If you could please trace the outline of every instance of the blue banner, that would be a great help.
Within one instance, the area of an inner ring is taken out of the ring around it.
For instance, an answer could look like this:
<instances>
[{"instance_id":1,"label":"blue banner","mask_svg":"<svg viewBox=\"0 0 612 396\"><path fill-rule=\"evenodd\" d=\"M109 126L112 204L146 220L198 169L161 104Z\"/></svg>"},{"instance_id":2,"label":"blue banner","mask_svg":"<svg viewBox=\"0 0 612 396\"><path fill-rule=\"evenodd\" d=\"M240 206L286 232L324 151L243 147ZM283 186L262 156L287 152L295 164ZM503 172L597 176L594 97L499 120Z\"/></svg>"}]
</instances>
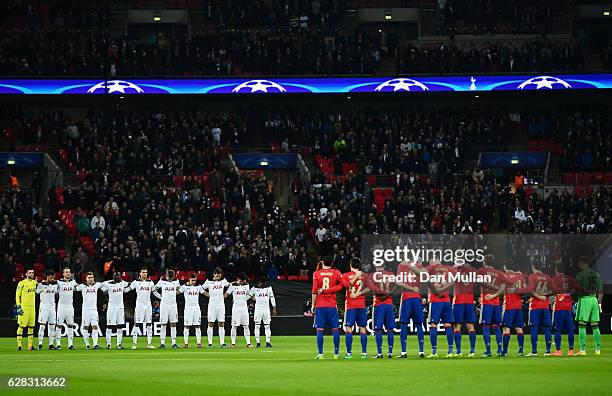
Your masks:
<instances>
[{"instance_id":1,"label":"blue banner","mask_svg":"<svg viewBox=\"0 0 612 396\"><path fill-rule=\"evenodd\" d=\"M11 167L16 168L39 168L43 166L43 153L5 153L0 153L0 168L7 168Z\"/></svg>"},{"instance_id":2,"label":"blue banner","mask_svg":"<svg viewBox=\"0 0 612 396\"><path fill-rule=\"evenodd\" d=\"M528 168L545 168L549 154L548 152L483 152L480 157L480 167L485 168Z\"/></svg>"},{"instance_id":3,"label":"blue banner","mask_svg":"<svg viewBox=\"0 0 612 396\"><path fill-rule=\"evenodd\" d=\"M274 153L266 154L258 153L239 154L231 154L236 164L239 169L272 169L276 170L281 169L295 169L297 166L297 154L285 153L280 154Z\"/></svg>"},{"instance_id":4,"label":"blue banner","mask_svg":"<svg viewBox=\"0 0 612 396\"><path fill-rule=\"evenodd\" d=\"M91 79L0 79L0 94L202 94L261 94L318 93L384 93L393 92L400 93L449 91L464 92L552 90L612 89L612 74L574 74L532 75L484 75L395 77L313 78L199 79L159 79L99 80Z\"/></svg>"}]
</instances>

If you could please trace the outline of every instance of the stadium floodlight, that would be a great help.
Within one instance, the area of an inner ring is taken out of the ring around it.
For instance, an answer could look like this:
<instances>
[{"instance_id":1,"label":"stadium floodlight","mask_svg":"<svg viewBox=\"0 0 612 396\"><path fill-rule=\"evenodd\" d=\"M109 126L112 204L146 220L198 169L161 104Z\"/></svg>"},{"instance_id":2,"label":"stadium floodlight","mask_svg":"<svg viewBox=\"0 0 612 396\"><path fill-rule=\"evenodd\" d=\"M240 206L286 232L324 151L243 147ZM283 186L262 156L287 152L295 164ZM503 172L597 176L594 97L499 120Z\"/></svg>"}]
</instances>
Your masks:
<instances>
[{"instance_id":1,"label":"stadium floodlight","mask_svg":"<svg viewBox=\"0 0 612 396\"><path fill-rule=\"evenodd\" d=\"M7 161L7 165L11 166L14 165L15 165L15 160L13 159L8 159Z\"/></svg>"},{"instance_id":2,"label":"stadium floodlight","mask_svg":"<svg viewBox=\"0 0 612 396\"><path fill-rule=\"evenodd\" d=\"M609 17L610 15L611 17L611 10L607 9L609 10L604 10L603 12L603 16Z\"/></svg>"},{"instance_id":3,"label":"stadium floodlight","mask_svg":"<svg viewBox=\"0 0 612 396\"><path fill-rule=\"evenodd\" d=\"M385 20L392 20L392 10L385 10Z\"/></svg>"}]
</instances>

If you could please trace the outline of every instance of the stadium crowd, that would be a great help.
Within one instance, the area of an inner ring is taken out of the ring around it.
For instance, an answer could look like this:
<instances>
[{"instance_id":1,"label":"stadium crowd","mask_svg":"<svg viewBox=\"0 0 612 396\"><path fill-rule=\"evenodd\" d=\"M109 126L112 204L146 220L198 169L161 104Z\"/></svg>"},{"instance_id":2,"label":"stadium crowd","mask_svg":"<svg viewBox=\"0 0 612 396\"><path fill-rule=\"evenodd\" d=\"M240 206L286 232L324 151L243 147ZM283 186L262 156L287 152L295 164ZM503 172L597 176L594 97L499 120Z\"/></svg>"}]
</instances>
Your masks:
<instances>
[{"instance_id":1,"label":"stadium crowd","mask_svg":"<svg viewBox=\"0 0 612 396\"><path fill-rule=\"evenodd\" d=\"M74 29L0 31L0 75L101 75L112 76L193 75L288 74L370 74L376 71L382 52L380 41L361 33L347 35L336 32L325 36L319 31L311 31L299 29L273 30L260 29L252 30L238 29L196 33L188 38L178 33L167 42L161 43L160 37L153 33L141 37L131 33L112 35L105 30Z\"/></svg>"},{"instance_id":2,"label":"stadium crowd","mask_svg":"<svg viewBox=\"0 0 612 396\"><path fill-rule=\"evenodd\" d=\"M507 72L548 71L575 71L584 68L583 54L580 46L573 42L552 42L544 40L521 43L510 43L493 42L489 44L478 45L472 44L460 46L453 41L432 45L401 45L397 50L396 59L397 73L450 73L469 72L484 73Z\"/></svg>"},{"instance_id":3,"label":"stadium crowd","mask_svg":"<svg viewBox=\"0 0 612 396\"><path fill-rule=\"evenodd\" d=\"M556 1L548 0L544 1L520 0L511 2L500 0L437 0L438 7L435 15L436 33L440 35L473 34L478 35L502 33L514 34L549 33L553 31L554 23L562 17L565 5L568 5L569 1Z\"/></svg>"},{"instance_id":4,"label":"stadium crowd","mask_svg":"<svg viewBox=\"0 0 612 396\"><path fill-rule=\"evenodd\" d=\"M208 271L219 265L230 275L237 273L296 276L311 273L317 256L332 256L337 267L344 270L349 259L359 251L360 233L436 233L483 234L498 229L513 233L604 233L612 220L611 192L604 188L577 194L562 191L545 197L523 185L511 191L489 172L465 167L466 151L482 144L499 144L518 130L543 138L553 138L550 125L565 125L567 129L553 128L559 139L565 134L587 146L583 133L596 136L596 128L605 128L605 114L569 113L543 118L505 114L494 110L398 108L383 112L307 112L300 110L263 113L255 120L249 112L177 111L140 112L114 108L77 116L59 112L35 112L4 108L3 133L11 143L63 148L54 154L62 165L79 172L78 182L59 191L54 187L48 191L48 216L24 190L4 191L1 198L3 272L10 280L16 264L27 265L38 262L55 270L68 263L77 273L93 269L110 275L113 269L134 273L143 264L155 272L170 268ZM303 144L316 160L311 177L293 182L293 205L283 209L278 205L267 179L258 173L237 173L222 165L226 146L249 143L256 132L266 141L285 139L286 147ZM316 158L334 163L331 167L317 168ZM377 186L377 177L386 177L386 184ZM91 240L91 251L81 237Z\"/></svg>"}]
</instances>

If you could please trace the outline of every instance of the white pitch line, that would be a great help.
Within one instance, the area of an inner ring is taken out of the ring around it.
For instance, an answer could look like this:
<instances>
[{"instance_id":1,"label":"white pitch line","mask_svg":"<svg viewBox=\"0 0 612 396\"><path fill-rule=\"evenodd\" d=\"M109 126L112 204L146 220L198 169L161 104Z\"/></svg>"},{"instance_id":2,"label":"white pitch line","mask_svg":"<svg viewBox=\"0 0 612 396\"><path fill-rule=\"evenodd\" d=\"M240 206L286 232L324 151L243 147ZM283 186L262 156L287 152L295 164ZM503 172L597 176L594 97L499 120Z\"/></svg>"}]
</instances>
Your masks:
<instances>
[{"instance_id":1,"label":"white pitch line","mask_svg":"<svg viewBox=\"0 0 612 396\"><path fill-rule=\"evenodd\" d=\"M270 361L266 359L248 358L219 359L219 358L210 359L202 358L168 358L163 361L203 361L208 360L213 361L217 361L221 360L226 361ZM36 359L36 362L91 362L91 359ZM104 362L112 361L119 362L131 360L136 360L142 362L142 358L128 357L130 358L118 359L104 359ZM304 358L300 359L281 359L281 361L305 361L313 359ZM28 361L23 363L32 363Z\"/></svg>"}]
</instances>

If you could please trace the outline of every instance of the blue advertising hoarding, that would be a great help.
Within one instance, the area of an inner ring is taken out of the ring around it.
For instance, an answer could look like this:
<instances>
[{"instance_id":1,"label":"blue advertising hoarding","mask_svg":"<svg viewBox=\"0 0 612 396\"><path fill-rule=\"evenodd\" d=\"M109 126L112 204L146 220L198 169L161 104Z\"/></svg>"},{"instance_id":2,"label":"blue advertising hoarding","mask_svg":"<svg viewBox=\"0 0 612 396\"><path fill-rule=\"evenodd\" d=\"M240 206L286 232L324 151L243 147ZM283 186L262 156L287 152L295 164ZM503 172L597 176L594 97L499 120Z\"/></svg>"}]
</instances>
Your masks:
<instances>
[{"instance_id":1,"label":"blue advertising hoarding","mask_svg":"<svg viewBox=\"0 0 612 396\"><path fill-rule=\"evenodd\" d=\"M295 169L297 166L297 154L291 153L233 153L232 157L239 169Z\"/></svg>"},{"instance_id":2,"label":"blue advertising hoarding","mask_svg":"<svg viewBox=\"0 0 612 396\"><path fill-rule=\"evenodd\" d=\"M480 156L480 167L485 168L521 168L525 169L544 168L548 160L549 152L483 152Z\"/></svg>"},{"instance_id":3,"label":"blue advertising hoarding","mask_svg":"<svg viewBox=\"0 0 612 396\"><path fill-rule=\"evenodd\" d=\"M465 92L559 90L604 89L612 89L612 74L580 74L526 75L485 75L396 77L288 78L261 78L249 79L239 78L217 79L113 79L109 80L95 79L0 79L0 94L203 94L277 94L300 93L328 94L410 92Z\"/></svg>"}]
</instances>

